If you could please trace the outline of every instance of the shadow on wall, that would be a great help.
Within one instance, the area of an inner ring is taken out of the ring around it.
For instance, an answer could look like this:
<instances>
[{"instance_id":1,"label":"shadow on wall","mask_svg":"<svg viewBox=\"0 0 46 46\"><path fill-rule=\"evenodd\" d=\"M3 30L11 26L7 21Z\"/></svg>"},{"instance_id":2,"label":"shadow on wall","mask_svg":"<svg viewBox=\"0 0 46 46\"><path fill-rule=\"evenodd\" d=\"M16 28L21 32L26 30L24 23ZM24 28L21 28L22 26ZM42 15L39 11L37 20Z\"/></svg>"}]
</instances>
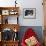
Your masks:
<instances>
[{"instance_id":1,"label":"shadow on wall","mask_svg":"<svg viewBox=\"0 0 46 46\"><path fill-rule=\"evenodd\" d=\"M42 26L21 26L20 29L19 33L19 37L20 43L22 39L25 32L28 28L31 28L35 31L40 42L43 43L43 33Z\"/></svg>"}]
</instances>

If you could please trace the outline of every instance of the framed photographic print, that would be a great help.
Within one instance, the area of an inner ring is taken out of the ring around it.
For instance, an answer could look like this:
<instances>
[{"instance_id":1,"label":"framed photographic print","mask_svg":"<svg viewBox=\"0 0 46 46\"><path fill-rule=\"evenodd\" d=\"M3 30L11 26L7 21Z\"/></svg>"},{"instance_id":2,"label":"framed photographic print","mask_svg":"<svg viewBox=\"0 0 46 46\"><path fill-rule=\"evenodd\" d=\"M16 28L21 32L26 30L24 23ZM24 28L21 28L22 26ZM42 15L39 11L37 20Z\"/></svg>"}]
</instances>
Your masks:
<instances>
[{"instance_id":1,"label":"framed photographic print","mask_svg":"<svg viewBox=\"0 0 46 46\"><path fill-rule=\"evenodd\" d=\"M36 17L36 8L24 8L23 11L24 14L24 18L33 19L37 18Z\"/></svg>"},{"instance_id":2,"label":"framed photographic print","mask_svg":"<svg viewBox=\"0 0 46 46\"><path fill-rule=\"evenodd\" d=\"M9 10L2 10L2 15L9 15Z\"/></svg>"}]
</instances>

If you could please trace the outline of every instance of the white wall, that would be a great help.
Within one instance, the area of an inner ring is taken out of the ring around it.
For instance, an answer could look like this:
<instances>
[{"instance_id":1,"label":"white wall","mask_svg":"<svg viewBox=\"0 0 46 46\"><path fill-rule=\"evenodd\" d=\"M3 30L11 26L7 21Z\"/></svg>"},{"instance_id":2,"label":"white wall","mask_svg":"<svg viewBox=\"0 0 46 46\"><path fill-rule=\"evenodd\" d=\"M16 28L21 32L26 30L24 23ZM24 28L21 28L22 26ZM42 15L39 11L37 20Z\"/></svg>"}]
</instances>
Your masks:
<instances>
[{"instance_id":1,"label":"white wall","mask_svg":"<svg viewBox=\"0 0 46 46\"><path fill-rule=\"evenodd\" d=\"M5 7L14 6L15 3L13 2L16 0L0 0L0 5L1 7Z\"/></svg>"},{"instance_id":2,"label":"white wall","mask_svg":"<svg viewBox=\"0 0 46 46\"><path fill-rule=\"evenodd\" d=\"M22 26L43 26L43 11L42 0L23 0L25 1L22 0L17 2L20 2L22 8L20 8L21 10L21 12L20 15L21 13L20 18L20 22ZM24 19L23 16L23 8L36 8L36 19Z\"/></svg>"},{"instance_id":3,"label":"white wall","mask_svg":"<svg viewBox=\"0 0 46 46\"><path fill-rule=\"evenodd\" d=\"M17 0L17 2L20 7L20 11L19 24L22 26L43 26L43 11L42 0ZM23 9L25 8L36 8L36 19L24 19L23 16ZM16 0L8 0L10 1L6 0L0 0L0 6L4 7L5 5L5 7L8 6L14 6L15 5L14 1Z\"/></svg>"}]
</instances>

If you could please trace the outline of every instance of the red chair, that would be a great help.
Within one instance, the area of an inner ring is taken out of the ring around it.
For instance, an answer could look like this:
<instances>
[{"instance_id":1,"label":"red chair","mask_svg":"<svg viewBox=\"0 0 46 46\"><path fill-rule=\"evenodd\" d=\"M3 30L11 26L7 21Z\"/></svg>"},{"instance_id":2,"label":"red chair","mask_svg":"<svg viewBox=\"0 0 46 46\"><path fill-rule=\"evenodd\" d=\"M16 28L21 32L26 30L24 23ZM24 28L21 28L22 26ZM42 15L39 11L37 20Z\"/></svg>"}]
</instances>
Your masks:
<instances>
[{"instance_id":1,"label":"red chair","mask_svg":"<svg viewBox=\"0 0 46 46\"><path fill-rule=\"evenodd\" d=\"M28 29L27 30L25 33L23 38L22 39L21 46L27 46L27 43L26 45L25 40L33 36L37 39L38 42L37 43L35 46L41 46L40 42L38 41L36 33L30 28Z\"/></svg>"}]
</instances>

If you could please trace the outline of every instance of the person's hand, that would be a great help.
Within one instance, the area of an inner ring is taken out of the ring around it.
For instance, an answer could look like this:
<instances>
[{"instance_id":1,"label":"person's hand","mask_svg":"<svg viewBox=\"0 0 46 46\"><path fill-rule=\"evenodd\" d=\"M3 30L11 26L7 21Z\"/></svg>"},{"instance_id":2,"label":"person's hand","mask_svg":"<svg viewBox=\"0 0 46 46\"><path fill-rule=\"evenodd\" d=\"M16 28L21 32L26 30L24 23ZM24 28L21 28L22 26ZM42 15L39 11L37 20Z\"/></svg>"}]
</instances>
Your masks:
<instances>
[{"instance_id":1,"label":"person's hand","mask_svg":"<svg viewBox=\"0 0 46 46\"><path fill-rule=\"evenodd\" d=\"M25 42L27 45L27 46L31 46L31 42L30 39L26 39Z\"/></svg>"},{"instance_id":2,"label":"person's hand","mask_svg":"<svg viewBox=\"0 0 46 46\"><path fill-rule=\"evenodd\" d=\"M25 42L27 45L28 46L35 46L36 45L38 41L37 40L34 36L31 37L25 40Z\"/></svg>"}]
</instances>

